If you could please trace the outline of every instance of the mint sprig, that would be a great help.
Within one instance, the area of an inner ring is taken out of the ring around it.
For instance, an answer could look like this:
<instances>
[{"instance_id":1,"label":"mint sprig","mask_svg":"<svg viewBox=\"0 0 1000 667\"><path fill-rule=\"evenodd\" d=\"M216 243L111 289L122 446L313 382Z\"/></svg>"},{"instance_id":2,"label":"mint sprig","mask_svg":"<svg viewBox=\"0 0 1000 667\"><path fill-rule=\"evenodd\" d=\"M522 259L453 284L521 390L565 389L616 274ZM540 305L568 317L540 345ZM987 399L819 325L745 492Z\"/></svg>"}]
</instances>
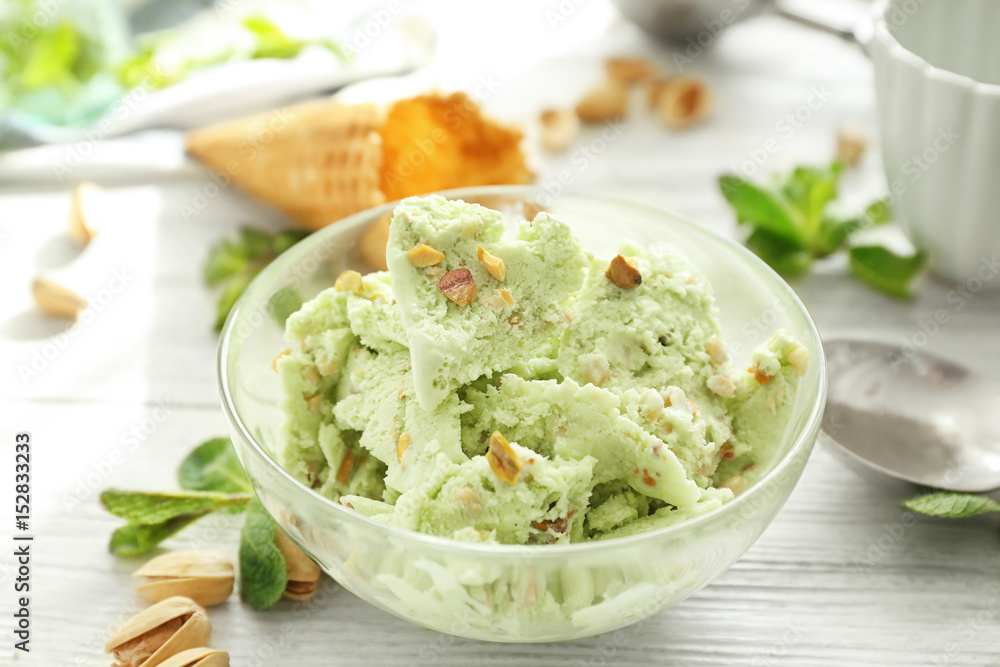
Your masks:
<instances>
[{"instance_id":1,"label":"mint sprig","mask_svg":"<svg viewBox=\"0 0 1000 667\"><path fill-rule=\"evenodd\" d=\"M108 489L101 494L100 500L105 509L113 515L124 519L128 522L114 532L109 547L114 554L125 556L137 556L152 550L163 541L204 516L219 511L234 513L242 512L253 498L251 485L242 470L229 438L215 438L203 443L184 459L178 472L178 477L184 492L151 492Z\"/></svg>"},{"instance_id":2,"label":"mint sprig","mask_svg":"<svg viewBox=\"0 0 1000 667\"><path fill-rule=\"evenodd\" d=\"M891 215L887 201L872 202L859 217L843 217L833 212L838 196L838 187L842 166L835 162L828 167L798 167L785 177L778 177L771 186L758 185L736 175L724 175L719 178L720 191L735 213L739 224L750 229L745 244L774 269L788 277L800 276L809 270L814 261L843 250L849 250L851 271L863 282L893 297L903 299L912 297L912 285L923 269L925 258L923 254L901 256L882 246L852 246L852 237L861 231L891 221Z\"/></svg>"},{"instance_id":3,"label":"mint sprig","mask_svg":"<svg viewBox=\"0 0 1000 667\"><path fill-rule=\"evenodd\" d=\"M974 494L951 492L933 492L910 499L903 503L904 507L914 512L930 516L945 518L966 518L987 513L1000 513L1000 503L987 496Z\"/></svg>"},{"instance_id":4,"label":"mint sprig","mask_svg":"<svg viewBox=\"0 0 1000 667\"><path fill-rule=\"evenodd\" d=\"M211 248L203 268L203 277L208 287L221 287L216 309L215 331L220 331L234 305L256 275L282 253L307 236L307 232L288 230L275 234L251 227L244 227L235 239L222 239ZM274 295L269 309L274 317L283 324L285 318L301 306L301 297L290 287L286 287Z\"/></svg>"},{"instance_id":5,"label":"mint sprig","mask_svg":"<svg viewBox=\"0 0 1000 667\"><path fill-rule=\"evenodd\" d=\"M112 534L109 547L113 554L129 557L145 554L196 521L214 512L246 513L239 550L241 598L258 611L267 609L280 599L287 584L287 570L284 556L275 543L278 527L254 495L251 483L244 472L229 438L220 437L203 442L184 458L178 470L178 480L184 492L147 492L110 489L103 492L99 500L108 512L127 521Z\"/></svg>"}]
</instances>

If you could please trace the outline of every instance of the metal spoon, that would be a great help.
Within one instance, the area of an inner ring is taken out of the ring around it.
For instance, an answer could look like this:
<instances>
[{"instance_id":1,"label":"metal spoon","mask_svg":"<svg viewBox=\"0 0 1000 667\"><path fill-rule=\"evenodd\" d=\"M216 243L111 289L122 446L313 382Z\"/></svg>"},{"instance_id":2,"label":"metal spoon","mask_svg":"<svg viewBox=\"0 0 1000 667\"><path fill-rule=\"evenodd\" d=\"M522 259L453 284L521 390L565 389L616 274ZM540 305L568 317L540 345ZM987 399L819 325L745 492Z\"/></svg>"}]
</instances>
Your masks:
<instances>
[{"instance_id":1,"label":"metal spoon","mask_svg":"<svg viewBox=\"0 0 1000 667\"><path fill-rule=\"evenodd\" d=\"M1000 383L977 374L962 366L932 355L881 343L850 340L834 340L823 343L829 366L829 393L823 424L824 441L850 463L863 465L895 478L940 489L965 492L985 492L1000 488Z\"/></svg>"}]
</instances>

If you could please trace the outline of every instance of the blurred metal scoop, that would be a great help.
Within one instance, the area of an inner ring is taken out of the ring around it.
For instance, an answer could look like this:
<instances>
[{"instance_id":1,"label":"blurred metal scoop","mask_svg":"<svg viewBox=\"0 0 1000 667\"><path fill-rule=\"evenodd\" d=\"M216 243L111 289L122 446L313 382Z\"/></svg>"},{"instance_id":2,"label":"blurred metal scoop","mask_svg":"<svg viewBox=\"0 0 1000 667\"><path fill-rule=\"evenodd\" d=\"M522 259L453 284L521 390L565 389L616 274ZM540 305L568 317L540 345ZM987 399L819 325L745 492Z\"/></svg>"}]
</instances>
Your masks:
<instances>
[{"instance_id":1,"label":"blurred metal scoop","mask_svg":"<svg viewBox=\"0 0 1000 667\"><path fill-rule=\"evenodd\" d=\"M829 369L829 393L823 424L824 442L850 463L859 464L896 478L940 489L968 492L984 492L1000 488L1000 384L957 364L913 349L905 351L895 346L872 342L833 340L824 343Z\"/></svg>"}]
</instances>

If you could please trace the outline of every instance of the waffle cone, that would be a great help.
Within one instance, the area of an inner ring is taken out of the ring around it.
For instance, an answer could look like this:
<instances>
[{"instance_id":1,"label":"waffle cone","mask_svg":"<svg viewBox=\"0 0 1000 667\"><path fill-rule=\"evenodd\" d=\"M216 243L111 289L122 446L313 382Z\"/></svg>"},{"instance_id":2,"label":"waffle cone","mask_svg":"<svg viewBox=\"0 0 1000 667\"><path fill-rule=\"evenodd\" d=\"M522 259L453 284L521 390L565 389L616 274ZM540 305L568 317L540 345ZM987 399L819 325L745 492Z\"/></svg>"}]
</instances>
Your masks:
<instances>
[{"instance_id":1,"label":"waffle cone","mask_svg":"<svg viewBox=\"0 0 1000 667\"><path fill-rule=\"evenodd\" d=\"M302 227L315 230L349 215L384 202L385 196L380 187L383 154L378 130L382 118L374 104L347 105L333 101L323 101L265 113L189 132L185 138L188 153L222 175L252 196L282 211Z\"/></svg>"}]
</instances>

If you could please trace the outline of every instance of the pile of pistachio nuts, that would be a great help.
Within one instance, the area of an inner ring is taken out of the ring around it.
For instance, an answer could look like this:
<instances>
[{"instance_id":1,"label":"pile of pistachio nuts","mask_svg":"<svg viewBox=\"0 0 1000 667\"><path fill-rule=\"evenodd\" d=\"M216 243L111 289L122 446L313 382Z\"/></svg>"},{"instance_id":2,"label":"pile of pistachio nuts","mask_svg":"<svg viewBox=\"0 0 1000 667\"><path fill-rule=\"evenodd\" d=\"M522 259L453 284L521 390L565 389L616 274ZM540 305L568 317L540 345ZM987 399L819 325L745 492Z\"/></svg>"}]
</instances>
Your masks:
<instances>
[{"instance_id":1,"label":"pile of pistachio nuts","mask_svg":"<svg viewBox=\"0 0 1000 667\"><path fill-rule=\"evenodd\" d=\"M116 667L229 667L229 654L225 651L208 647L212 626L205 608L219 604L227 600L234 590L235 572L233 564L225 554L212 550L185 550L166 553L151 560L137 570L133 575L144 580L135 587L140 596L156 603L128 620L113 633L106 643L106 651L113 654ZM285 558L289 577L283 597L295 600L308 600L316 591L321 573L320 568L278 530L279 537L275 542Z\"/></svg>"}]
</instances>

